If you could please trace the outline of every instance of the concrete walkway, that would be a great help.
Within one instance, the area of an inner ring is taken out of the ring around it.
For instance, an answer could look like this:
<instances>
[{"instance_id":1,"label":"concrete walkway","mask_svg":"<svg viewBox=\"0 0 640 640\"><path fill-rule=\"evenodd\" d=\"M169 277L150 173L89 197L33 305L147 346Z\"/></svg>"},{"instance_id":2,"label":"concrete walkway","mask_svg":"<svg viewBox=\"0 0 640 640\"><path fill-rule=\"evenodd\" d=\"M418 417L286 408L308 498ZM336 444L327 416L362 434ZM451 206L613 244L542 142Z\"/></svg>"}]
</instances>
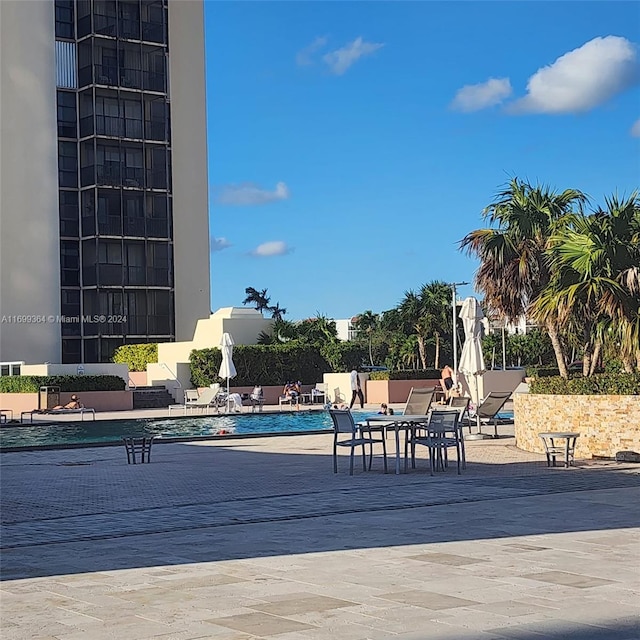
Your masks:
<instances>
[{"instance_id":1,"label":"concrete walkway","mask_svg":"<svg viewBox=\"0 0 640 640\"><path fill-rule=\"evenodd\" d=\"M2 639L58 638L62 640L225 639L274 638L278 640L497 639L639 640L640 632L640 468L611 462L579 462L575 469L547 468L541 456L516 450L512 439L467 442L468 469L457 477L454 467L431 478L425 457L418 460L418 468L405 475L382 474L382 461L376 457L372 471L348 476L346 455L340 460L340 474L331 473L330 434L154 445L151 465L127 465L123 447L0 454L2 516L0 605Z\"/></svg>"}]
</instances>

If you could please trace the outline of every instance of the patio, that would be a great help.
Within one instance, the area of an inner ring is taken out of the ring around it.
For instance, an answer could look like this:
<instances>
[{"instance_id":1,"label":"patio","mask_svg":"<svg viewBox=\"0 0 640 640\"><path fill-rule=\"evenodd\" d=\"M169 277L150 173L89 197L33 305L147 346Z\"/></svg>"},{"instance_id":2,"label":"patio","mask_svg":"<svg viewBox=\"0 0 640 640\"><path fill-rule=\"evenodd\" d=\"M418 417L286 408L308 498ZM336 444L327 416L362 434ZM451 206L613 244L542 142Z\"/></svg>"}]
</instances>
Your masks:
<instances>
[{"instance_id":1,"label":"patio","mask_svg":"<svg viewBox=\"0 0 640 640\"><path fill-rule=\"evenodd\" d=\"M578 461L574 469L547 468L543 455L516 450L513 437L467 444L468 469L457 477L454 468L430 478L425 459L408 475L383 474L381 459L374 460L374 470L348 477L346 455L336 476L331 472L330 434L155 445L151 465L127 465L124 447L2 454L2 629L4 638L224 639L275 638L281 640L410 638L414 640L441 639L557 638L629 640L640 637L638 596L640 589L638 536L640 517L640 478L637 465Z\"/></svg>"}]
</instances>

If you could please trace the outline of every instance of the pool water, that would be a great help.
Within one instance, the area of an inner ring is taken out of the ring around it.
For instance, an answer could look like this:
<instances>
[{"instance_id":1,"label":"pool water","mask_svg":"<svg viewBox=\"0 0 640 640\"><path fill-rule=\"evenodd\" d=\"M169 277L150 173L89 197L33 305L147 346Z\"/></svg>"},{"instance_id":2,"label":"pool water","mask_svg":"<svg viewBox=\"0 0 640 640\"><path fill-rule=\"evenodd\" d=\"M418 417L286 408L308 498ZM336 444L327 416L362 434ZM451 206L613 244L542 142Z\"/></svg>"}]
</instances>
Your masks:
<instances>
[{"instance_id":1,"label":"pool water","mask_svg":"<svg viewBox=\"0 0 640 640\"><path fill-rule=\"evenodd\" d=\"M290 432L331 431L333 427L327 411L301 411L286 413L265 413L161 419L141 419L81 422L75 423L58 423L54 425L31 425L3 426L0 430L0 452L25 447L60 446L73 446L112 443L120 444L123 436L155 436L160 439L179 438L225 437L221 431L238 435L283 433ZM357 422L374 413L354 410L354 416Z\"/></svg>"}]
</instances>

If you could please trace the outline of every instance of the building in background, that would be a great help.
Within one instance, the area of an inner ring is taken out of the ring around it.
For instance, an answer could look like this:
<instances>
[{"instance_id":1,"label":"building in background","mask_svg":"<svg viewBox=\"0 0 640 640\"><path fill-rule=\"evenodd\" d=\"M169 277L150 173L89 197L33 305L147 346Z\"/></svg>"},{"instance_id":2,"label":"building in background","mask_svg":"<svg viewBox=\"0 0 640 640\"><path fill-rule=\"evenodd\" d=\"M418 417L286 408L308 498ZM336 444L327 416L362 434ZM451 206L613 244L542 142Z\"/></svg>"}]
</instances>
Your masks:
<instances>
[{"instance_id":1,"label":"building in background","mask_svg":"<svg viewBox=\"0 0 640 640\"><path fill-rule=\"evenodd\" d=\"M337 333L338 338L343 341L347 341L352 340L356 338L358 333L353 324L354 318L348 319L339 319L335 320Z\"/></svg>"},{"instance_id":2,"label":"building in background","mask_svg":"<svg viewBox=\"0 0 640 640\"><path fill-rule=\"evenodd\" d=\"M210 296L203 0L1 0L0 5L1 122L0 257L0 361L81 363L106 361L120 344L191 340L198 319L210 317Z\"/></svg>"}]
</instances>

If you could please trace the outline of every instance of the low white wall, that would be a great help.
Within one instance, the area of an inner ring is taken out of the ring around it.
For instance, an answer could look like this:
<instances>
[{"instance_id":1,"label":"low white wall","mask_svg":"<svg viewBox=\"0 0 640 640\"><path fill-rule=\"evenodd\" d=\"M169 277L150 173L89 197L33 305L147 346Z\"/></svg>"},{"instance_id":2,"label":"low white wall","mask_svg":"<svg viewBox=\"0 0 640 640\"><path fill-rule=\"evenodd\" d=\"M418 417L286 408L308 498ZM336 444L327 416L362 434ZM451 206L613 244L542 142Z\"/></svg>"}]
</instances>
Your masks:
<instances>
[{"instance_id":1,"label":"low white wall","mask_svg":"<svg viewBox=\"0 0 640 640\"><path fill-rule=\"evenodd\" d=\"M325 373L323 376L323 382L327 385L329 401L335 403L345 403L349 404L351 399L352 393L350 379L350 373ZM369 378L369 373L359 373L362 390L365 395L365 403L366 401L366 383ZM336 398L336 389L339 389L339 398Z\"/></svg>"},{"instance_id":2,"label":"low white wall","mask_svg":"<svg viewBox=\"0 0 640 640\"><path fill-rule=\"evenodd\" d=\"M126 364L104 363L88 363L83 365L73 364L38 364L28 365L26 364L21 366L21 375L49 376L58 375L111 375L121 377L128 386L129 374L128 366Z\"/></svg>"},{"instance_id":3,"label":"low white wall","mask_svg":"<svg viewBox=\"0 0 640 640\"><path fill-rule=\"evenodd\" d=\"M190 367L189 363L173 363L173 366L166 367L161 364L147 364L147 384L150 386L164 386L174 398L177 404L181 404L184 399L184 389L192 388Z\"/></svg>"}]
</instances>

